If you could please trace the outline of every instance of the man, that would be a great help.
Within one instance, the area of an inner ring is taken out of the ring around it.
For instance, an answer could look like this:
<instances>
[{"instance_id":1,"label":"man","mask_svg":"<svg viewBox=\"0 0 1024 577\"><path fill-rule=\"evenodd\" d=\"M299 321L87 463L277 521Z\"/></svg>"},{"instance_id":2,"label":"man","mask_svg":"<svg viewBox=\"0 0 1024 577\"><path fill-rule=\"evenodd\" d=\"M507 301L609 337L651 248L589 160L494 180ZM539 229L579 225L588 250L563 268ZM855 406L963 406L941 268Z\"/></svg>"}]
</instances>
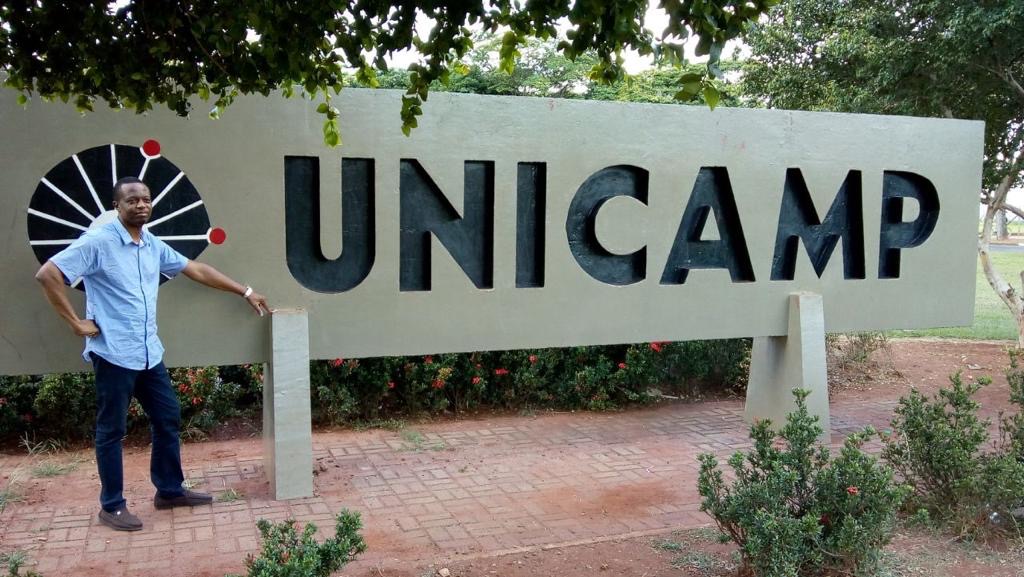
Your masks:
<instances>
[{"instance_id":1,"label":"man","mask_svg":"<svg viewBox=\"0 0 1024 577\"><path fill-rule=\"evenodd\" d=\"M150 418L152 436L151 479L157 490L154 502L156 509L211 504L212 496L184 489L179 437L180 407L162 359L164 349L156 333L156 301L161 273L171 278L180 272L195 282L243 296L259 315L271 312L264 297L205 264L189 260L143 228L151 216L152 200L149 188L136 177L120 179L113 188L113 204L117 219L90 230L44 264L35 275L47 299L76 335L85 337L84 359L95 367L97 414L95 449L101 485L99 521L115 530L138 531L143 523L127 509L123 493L122 439L125 435L127 410L133 394ZM66 296L64 286L79 278L84 279L86 290L86 318L80 319Z\"/></svg>"}]
</instances>

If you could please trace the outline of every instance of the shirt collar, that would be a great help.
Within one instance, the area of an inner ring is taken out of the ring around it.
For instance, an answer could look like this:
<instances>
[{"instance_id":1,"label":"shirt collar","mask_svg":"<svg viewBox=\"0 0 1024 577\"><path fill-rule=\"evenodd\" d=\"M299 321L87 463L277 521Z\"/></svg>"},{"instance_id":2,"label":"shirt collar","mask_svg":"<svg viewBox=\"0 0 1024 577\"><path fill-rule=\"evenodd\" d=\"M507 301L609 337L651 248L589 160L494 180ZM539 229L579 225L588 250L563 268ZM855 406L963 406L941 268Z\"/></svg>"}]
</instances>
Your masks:
<instances>
[{"instance_id":1,"label":"shirt collar","mask_svg":"<svg viewBox=\"0 0 1024 577\"><path fill-rule=\"evenodd\" d=\"M134 240L121 221L119 217L115 217L114 222L114 227L124 244L126 245L134 242ZM144 246L149 243L147 237L150 233L143 227L141 231L140 240L140 246Z\"/></svg>"}]
</instances>

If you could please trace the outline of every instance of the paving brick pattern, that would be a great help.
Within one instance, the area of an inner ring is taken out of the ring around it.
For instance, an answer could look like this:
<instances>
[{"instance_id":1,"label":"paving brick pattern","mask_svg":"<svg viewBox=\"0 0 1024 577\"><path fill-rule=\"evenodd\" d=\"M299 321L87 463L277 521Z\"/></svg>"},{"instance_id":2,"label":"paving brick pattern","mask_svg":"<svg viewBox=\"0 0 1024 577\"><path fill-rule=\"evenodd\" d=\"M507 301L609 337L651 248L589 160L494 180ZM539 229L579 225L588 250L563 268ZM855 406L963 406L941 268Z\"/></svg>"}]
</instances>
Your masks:
<instances>
[{"instance_id":1,"label":"paving brick pattern","mask_svg":"<svg viewBox=\"0 0 1024 577\"><path fill-rule=\"evenodd\" d=\"M412 426L418 434L378 430L315 433L316 495L310 498L279 502L270 499L263 474L259 439L203 444L200 462L185 453L189 478L198 482L198 489L219 493L233 487L243 495L239 500L190 509L154 511L147 479L127 479L129 505L147 524L143 532L115 533L98 523L93 463L87 462L67 480L90 488L72 501L31 505L13 503L0 516L0 551L25 550L43 575L175 576L212 575L243 571L244 555L258 551L257 519L313 521L324 531L333 529L333 515L343 507L361 512L369 550L345 570L345 575L359 575L382 564L411 568L445 558L494 555L528 548L551 547L705 525L711 520L700 512L696 489L697 455L709 451L724 457L749 445L740 402L712 402L696 404L678 404L614 414L547 414L536 417L505 417ZM845 435L870 423L883 428L891 417L894 401L833 403L833 440L838 443ZM24 457L0 456L0 471L12 470ZM148 453L139 450L125 456L127 461L147 463Z\"/></svg>"}]
</instances>

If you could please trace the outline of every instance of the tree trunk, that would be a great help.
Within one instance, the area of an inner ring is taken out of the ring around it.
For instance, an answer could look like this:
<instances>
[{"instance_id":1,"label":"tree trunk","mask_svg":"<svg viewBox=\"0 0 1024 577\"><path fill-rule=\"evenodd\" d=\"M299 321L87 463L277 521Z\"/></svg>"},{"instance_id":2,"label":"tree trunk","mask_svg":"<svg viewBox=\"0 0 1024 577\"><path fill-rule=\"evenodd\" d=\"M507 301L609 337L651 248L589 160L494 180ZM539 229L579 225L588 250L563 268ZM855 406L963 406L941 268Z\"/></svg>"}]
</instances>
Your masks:
<instances>
[{"instance_id":1,"label":"tree trunk","mask_svg":"<svg viewBox=\"0 0 1024 577\"><path fill-rule=\"evenodd\" d=\"M1024 349L1024 300L1018 292L1008 283L994 266L991 260L990 251L990 240L992 236L994 222L997 214L1004 214L1004 206L1010 187L1016 180L1020 170L1022 157L1018 157L1012 164L1008 173L1002 180L987 206L983 222L983 226L978 245L979 257L986 278L993 289L1008 308L1016 321L1018 329L1017 349ZM1020 277L1024 287L1024 271L1022 271Z\"/></svg>"},{"instance_id":2,"label":"tree trunk","mask_svg":"<svg viewBox=\"0 0 1024 577\"><path fill-rule=\"evenodd\" d=\"M1005 210L999 210L996 215L994 223L995 231L995 237L997 240L1004 241L1008 239L1009 235L1007 225L1007 215Z\"/></svg>"}]
</instances>

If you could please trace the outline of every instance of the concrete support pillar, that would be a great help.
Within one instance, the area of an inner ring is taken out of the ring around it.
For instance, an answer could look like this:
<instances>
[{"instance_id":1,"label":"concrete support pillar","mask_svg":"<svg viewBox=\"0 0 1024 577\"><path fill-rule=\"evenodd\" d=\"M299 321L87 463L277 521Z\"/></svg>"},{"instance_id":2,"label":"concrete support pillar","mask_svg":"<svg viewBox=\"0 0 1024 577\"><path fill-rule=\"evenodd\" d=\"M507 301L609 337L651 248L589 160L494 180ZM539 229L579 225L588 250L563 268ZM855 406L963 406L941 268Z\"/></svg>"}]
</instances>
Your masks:
<instances>
[{"instance_id":1,"label":"concrete support pillar","mask_svg":"<svg viewBox=\"0 0 1024 577\"><path fill-rule=\"evenodd\" d=\"M811 391L807 401L808 412L818 417L823 430L821 441L827 444L830 440L830 423L826 360L824 321L822 295L810 293L794 293L789 296L789 314L788 335L778 337L758 337L754 339L751 357L750 376L746 394L745 419L749 422L759 419L770 419L778 429L786 422L786 415L796 409L792 389L799 388Z\"/></svg>"},{"instance_id":2,"label":"concrete support pillar","mask_svg":"<svg viewBox=\"0 0 1024 577\"><path fill-rule=\"evenodd\" d=\"M309 335L307 312L300 309L277 309L271 319L271 343L270 360L264 371L263 415L264 468L270 482L271 494L278 500L313 496L313 471L309 358Z\"/></svg>"}]
</instances>

